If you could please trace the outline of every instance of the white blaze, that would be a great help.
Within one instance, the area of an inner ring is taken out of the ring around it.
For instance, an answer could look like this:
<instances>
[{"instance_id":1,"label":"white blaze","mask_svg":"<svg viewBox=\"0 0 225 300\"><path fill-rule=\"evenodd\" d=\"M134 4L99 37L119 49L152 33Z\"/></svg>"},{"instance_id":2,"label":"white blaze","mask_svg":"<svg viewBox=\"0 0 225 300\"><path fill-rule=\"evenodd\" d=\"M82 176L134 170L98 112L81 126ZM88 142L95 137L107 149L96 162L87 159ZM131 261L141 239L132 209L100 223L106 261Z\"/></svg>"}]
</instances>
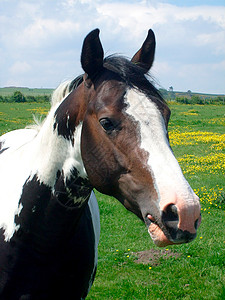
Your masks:
<instances>
[{"instance_id":1,"label":"white blaze","mask_svg":"<svg viewBox=\"0 0 225 300\"><path fill-rule=\"evenodd\" d=\"M184 199L190 199L190 192L193 196L193 193L189 185L183 175L179 165L170 148L167 136L167 132L164 119L156 104L144 94L134 89L129 89L125 97L129 107L126 109L126 113L133 117L139 124L140 128L141 148L145 150L149 154L148 167L152 174L155 183L155 187L159 194L160 207L162 208L163 202L169 198L174 198L176 193Z\"/></svg>"}]
</instances>

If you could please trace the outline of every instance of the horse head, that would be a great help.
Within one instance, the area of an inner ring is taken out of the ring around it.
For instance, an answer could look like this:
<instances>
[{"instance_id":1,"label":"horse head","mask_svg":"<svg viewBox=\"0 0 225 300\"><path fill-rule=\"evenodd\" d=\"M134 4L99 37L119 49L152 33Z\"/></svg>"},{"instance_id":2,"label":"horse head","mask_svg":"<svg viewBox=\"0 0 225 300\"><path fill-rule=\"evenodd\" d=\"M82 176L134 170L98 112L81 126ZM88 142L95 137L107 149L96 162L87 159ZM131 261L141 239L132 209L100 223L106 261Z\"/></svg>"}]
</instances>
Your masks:
<instances>
[{"instance_id":1,"label":"horse head","mask_svg":"<svg viewBox=\"0 0 225 300\"><path fill-rule=\"evenodd\" d=\"M61 128L63 136L72 135L77 125L82 124L80 143L82 161L89 181L93 187L102 193L115 197L128 209L146 223L149 232L156 245L163 246L170 244L184 243L194 240L201 219L199 200L185 179L170 147L167 129L170 113L169 108L156 89L148 79L147 75L154 61L155 47L155 37L153 31L149 30L147 37L139 51L129 60L119 56L112 56L105 58L101 42L99 38L99 30L97 29L88 34L84 41L81 56L81 64L84 71L83 82L67 98L64 102L70 100L71 105L69 118L72 128L69 132Z\"/></svg>"}]
</instances>

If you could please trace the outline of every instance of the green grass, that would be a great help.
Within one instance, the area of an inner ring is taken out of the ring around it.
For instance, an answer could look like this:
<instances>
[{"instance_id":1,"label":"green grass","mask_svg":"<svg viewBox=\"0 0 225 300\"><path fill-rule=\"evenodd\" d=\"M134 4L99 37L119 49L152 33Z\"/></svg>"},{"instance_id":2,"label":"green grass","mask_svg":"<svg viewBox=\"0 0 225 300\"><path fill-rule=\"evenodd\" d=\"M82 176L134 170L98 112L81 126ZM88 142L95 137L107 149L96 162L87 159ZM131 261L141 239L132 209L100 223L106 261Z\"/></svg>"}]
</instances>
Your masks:
<instances>
[{"instance_id":1,"label":"green grass","mask_svg":"<svg viewBox=\"0 0 225 300\"><path fill-rule=\"evenodd\" d=\"M224 212L217 209L212 209L212 215L203 213L203 220L198 236L195 241L189 244L169 247L167 248L182 255L177 258L171 258L167 260L159 260L157 265L147 264L135 264L136 252L156 248L150 240L144 225L131 214L125 211L123 207L116 202L116 200L98 194L101 216L101 239L99 247L99 261L97 277L88 299L221 299L224 283L224 266L225 262L224 247L225 249L224 238L220 235L224 229Z\"/></svg>"},{"instance_id":2,"label":"green grass","mask_svg":"<svg viewBox=\"0 0 225 300\"><path fill-rule=\"evenodd\" d=\"M36 116L38 118L43 118L46 114L50 106L49 103L0 103L0 135L1 135L9 131L14 130L19 128L23 128L29 124L33 123L33 116Z\"/></svg>"},{"instance_id":3,"label":"green grass","mask_svg":"<svg viewBox=\"0 0 225 300\"><path fill-rule=\"evenodd\" d=\"M188 130L196 130L211 131L215 132L224 133L225 119L225 110L224 106L214 105L184 105L170 102L169 105L173 114L169 123L169 130L179 127L188 127Z\"/></svg>"},{"instance_id":4,"label":"green grass","mask_svg":"<svg viewBox=\"0 0 225 300\"><path fill-rule=\"evenodd\" d=\"M225 152L224 137L225 119L223 106L207 106L170 104L172 115L169 130L171 134L171 142L175 154L180 163L185 175L192 187L201 198L202 210L202 223L199 229L197 238L192 243L183 245L166 247L171 251L181 255L164 259L159 257L156 262L150 261L146 264L136 264L137 252L154 249L158 249L151 240L147 232L145 225L132 214L125 210L121 204L113 198L97 193L101 216L101 236L99 248L99 260L96 278L87 300L102 299L135 299L139 300L146 299L154 300L159 299L183 299L187 300L210 299L225 299L225 226L224 221L225 217L224 194L224 156ZM10 104L0 103L0 133L23 127L32 121L32 113L44 116L49 106L45 104ZM191 160L181 162L185 155L193 155L198 162L199 169L194 169L195 165ZM215 157L209 168L210 161L200 159L200 158ZM195 134L190 137L190 132Z\"/></svg>"}]
</instances>

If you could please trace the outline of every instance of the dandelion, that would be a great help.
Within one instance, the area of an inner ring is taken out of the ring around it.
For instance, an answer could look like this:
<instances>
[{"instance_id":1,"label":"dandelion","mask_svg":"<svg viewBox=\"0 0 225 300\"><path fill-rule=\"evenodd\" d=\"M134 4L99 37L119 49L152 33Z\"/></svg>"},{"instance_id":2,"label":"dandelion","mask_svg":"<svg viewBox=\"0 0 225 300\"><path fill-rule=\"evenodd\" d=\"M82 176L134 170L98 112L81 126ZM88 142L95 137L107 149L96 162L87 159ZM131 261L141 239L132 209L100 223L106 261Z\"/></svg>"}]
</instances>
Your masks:
<instances>
[{"instance_id":1,"label":"dandelion","mask_svg":"<svg viewBox=\"0 0 225 300\"><path fill-rule=\"evenodd\" d=\"M174 130L170 132L170 140L172 146L182 145L186 146L187 145L195 145L206 144L208 148L214 151L205 156L188 155L184 155L178 159L178 161L183 169L185 174L194 175L199 173L210 174L225 174L225 153L220 152L225 149L225 134L223 134L212 132L193 131L193 132L187 131L189 132L181 132L178 130Z\"/></svg>"},{"instance_id":2,"label":"dandelion","mask_svg":"<svg viewBox=\"0 0 225 300\"><path fill-rule=\"evenodd\" d=\"M212 209L213 207L219 209L221 209L221 205L218 205L218 201L224 197L224 190L217 185L216 187L210 189L206 189L206 187L204 186L199 189L196 189L195 192L199 197L202 205L203 204L206 206L201 209L201 210L205 212ZM211 206L208 206L209 205Z\"/></svg>"},{"instance_id":3,"label":"dandelion","mask_svg":"<svg viewBox=\"0 0 225 300\"><path fill-rule=\"evenodd\" d=\"M32 111L30 112L36 113L42 115L46 115L48 112L48 108L38 107L37 108L27 109L27 111Z\"/></svg>"},{"instance_id":4,"label":"dandelion","mask_svg":"<svg viewBox=\"0 0 225 300\"><path fill-rule=\"evenodd\" d=\"M151 268L153 267L149 266L149 270L153 269Z\"/></svg>"},{"instance_id":5,"label":"dandelion","mask_svg":"<svg viewBox=\"0 0 225 300\"><path fill-rule=\"evenodd\" d=\"M207 144L211 143L212 144L212 148L214 148L217 150L221 150L225 148L225 134L221 134L212 132L204 132L200 131L186 132L180 132L179 130L175 130L170 132L170 135L171 145L196 145L200 143Z\"/></svg>"}]
</instances>

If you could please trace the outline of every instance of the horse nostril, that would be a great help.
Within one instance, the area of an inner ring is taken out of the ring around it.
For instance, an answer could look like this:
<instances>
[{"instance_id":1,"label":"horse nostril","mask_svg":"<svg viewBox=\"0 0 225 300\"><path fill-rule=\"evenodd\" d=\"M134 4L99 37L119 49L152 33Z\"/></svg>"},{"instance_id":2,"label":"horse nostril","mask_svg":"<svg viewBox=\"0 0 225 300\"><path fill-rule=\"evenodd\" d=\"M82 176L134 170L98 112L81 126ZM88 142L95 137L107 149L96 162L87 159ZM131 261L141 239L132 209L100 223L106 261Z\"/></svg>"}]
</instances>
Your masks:
<instances>
[{"instance_id":1,"label":"horse nostril","mask_svg":"<svg viewBox=\"0 0 225 300\"><path fill-rule=\"evenodd\" d=\"M162 221L166 227L175 229L176 228L177 228L179 222L179 218L177 209L176 205L172 204L168 206L167 206L165 210L162 213Z\"/></svg>"}]
</instances>

